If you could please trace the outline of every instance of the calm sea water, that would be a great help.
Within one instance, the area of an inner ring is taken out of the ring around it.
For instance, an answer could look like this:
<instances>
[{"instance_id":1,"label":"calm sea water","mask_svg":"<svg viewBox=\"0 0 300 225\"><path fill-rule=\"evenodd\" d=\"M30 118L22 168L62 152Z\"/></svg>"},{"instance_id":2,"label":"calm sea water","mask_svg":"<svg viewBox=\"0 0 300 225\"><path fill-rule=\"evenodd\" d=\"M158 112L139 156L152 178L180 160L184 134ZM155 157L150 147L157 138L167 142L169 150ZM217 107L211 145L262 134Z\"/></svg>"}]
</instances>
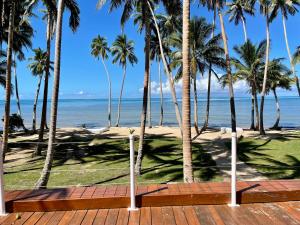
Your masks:
<instances>
[{"instance_id":1,"label":"calm sea water","mask_svg":"<svg viewBox=\"0 0 300 225\"><path fill-rule=\"evenodd\" d=\"M107 100L103 99L95 99L65 100L59 100L58 127L79 127L84 124L88 127L103 127L107 125ZM281 126L288 127L300 127L300 97L280 97L281 113ZM215 127L230 126L230 112L228 99L217 98L212 100L211 104L210 125ZM141 99L123 99L120 124L122 126L139 126L142 103ZM236 106L238 127L248 128L250 124L251 99L246 98L236 98ZM171 99L164 99L164 124L170 126L177 126L174 110L174 107ZM272 126L276 118L276 107L274 99L267 97L265 104L265 122L266 126ZM21 103L23 117L25 121L25 125L30 127L32 122L32 116L33 100L22 100ZM154 126L158 124L160 112L160 101L157 97L152 100L152 123ZM206 100L199 99L199 122L202 123L204 119L206 103ZM112 112L113 124L115 123L116 117L118 100L113 98L112 107ZM4 102L0 100L0 114L2 118L4 108ZM12 99L12 113L17 112L16 102ZM40 116L42 102L40 100L38 108L38 121ZM50 112L50 102L48 102L48 119ZM2 125L1 123L0 130Z\"/></svg>"}]
</instances>

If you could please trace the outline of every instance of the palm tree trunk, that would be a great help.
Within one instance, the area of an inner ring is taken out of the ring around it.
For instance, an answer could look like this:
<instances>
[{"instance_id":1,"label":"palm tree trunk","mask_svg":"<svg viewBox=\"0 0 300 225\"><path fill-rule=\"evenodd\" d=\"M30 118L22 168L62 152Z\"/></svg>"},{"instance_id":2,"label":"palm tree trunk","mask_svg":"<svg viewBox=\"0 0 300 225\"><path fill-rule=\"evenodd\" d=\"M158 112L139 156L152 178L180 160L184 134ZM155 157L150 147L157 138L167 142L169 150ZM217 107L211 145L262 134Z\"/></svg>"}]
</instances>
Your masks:
<instances>
[{"instance_id":1,"label":"palm tree trunk","mask_svg":"<svg viewBox=\"0 0 300 225\"><path fill-rule=\"evenodd\" d=\"M115 126L118 127L119 127L120 118L121 110L121 106L123 91L125 81L126 75L126 64L124 67L123 76L121 88L119 99L118 106L118 108L117 121Z\"/></svg>"},{"instance_id":2,"label":"palm tree trunk","mask_svg":"<svg viewBox=\"0 0 300 225\"><path fill-rule=\"evenodd\" d=\"M248 38L247 33L246 24L244 19L242 16L242 21L244 36L245 42L247 42Z\"/></svg>"},{"instance_id":3,"label":"palm tree trunk","mask_svg":"<svg viewBox=\"0 0 300 225\"><path fill-rule=\"evenodd\" d=\"M275 123L273 127L271 128L274 129L279 129L280 115L280 106L278 98L276 91L276 89L272 89L276 103L277 118Z\"/></svg>"},{"instance_id":4,"label":"palm tree trunk","mask_svg":"<svg viewBox=\"0 0 300 225\"><path fill-rule=\"evenodd\" d=\"M61 49L62 33L63 14L64 10L64 0L59 0L58 5L57 19L56 32L55 54L54 77L53 89L52 98L51 109L49 137L47 153L44 166L40 177L36 185L37 189L45 188L48 182L53 162L55 138L56 132L57 116L58 98L59 94L60 74Z\"/></svg>"},{"instance_id":5,"label":"palm tree trunk","mask_svg":"<svg viewBox=\"0 0 300 225\"><path fill-rule=\"evenodd\" d=\"M22 120L23 121L23 117L22 116L20 100L19 93L18 84L17 73L16 62L16 58L15 54L13 54L14 68L14 72L15 90L16 98L18 110L17 114L19 115ZM27 128L25 127L24 122L23 122L22 123L22 127L25 133L27 132Z\"/></svg>"},{"instance_id":6,"label":"palm tree trunk","mask_svg":"<svg viewBox=\"0 0 300 225\"><path fill-rule=\"evenodd\" d=\"M251 102L251 123L250 128L251 130L255 130L255 121L254 123L255 119L255 99L254 88L252 87Z\"/></svg>"},{"instance_id":7,"label":"palm tree trunk","mask_svg":"<svg viewBox=\"0 0 300 225\"><path fill-rule=\"evenodd\" d=\"M172 75L168 66L165 56L163 48L161 36L159 28L156 17L150 4L148 0L147 1L148 5L153 18L156 31L158 35L160 50L161 57L166 73L170 87L171 95L172 95L172 99L175 109L176 118L178 123L178 125L182 133L182 123L181 114L179 109L179 105L177 99L176 92Z\"/></svg>"},{"instance_id":8,"label":"palm tree trunk","mask_svg":"<svg viewBox=\"0 0 300 225\"><path fill-rule=\"evenodd\" d=\"M42 78L42 76L39 76L38 86L37 87L36 94L34 102L33 111L33 119L32 128L33 132L36 132L36 114L37 106L39 95L40 89Z\"/></svg>"},{"instance_id":9,"label":"palm tree trunk","mask_svg":"<svg viewBox=\"0 0 300 225\"><path fill-rule=\"evenodd\" d=\"M222 37L224 44L224 49L226 60L226 66L228 81L229 90L230 100L231 119L232 135L236 135L232 137L234 138L233 139L237 140L236 127L236 113L235 108L234 93L232 81L231 66L229 52L228 50L227 37L224 24L223 17L223 16L218 5L218 11L220 22L221 27Z\"/></svg>"},{"instance_id":10,"label":"palm tree trunk","mask_svg":"<svg viewBox=\"0 0 300 225\"><path fill-rule=\"evenodd\" d=\"M111 108L112 108L111 103L112 94L111 81L109 73L103 58L102 57L102 62L106 72L108 82L109 86L109 93L108 108L108 126L111 127L111 111L112 113Z\"/></svg>"},{"instance_id":11,"label":"palm tree trunk","mask_svg":"<svg viewBox=\"0 0 300 225\"><path fill-rule=\"evenodd\" d=\"M11 90L11 75L12 59L13 37L15 9L15 1L12 1L11 3L9 19L8 37L7 52L7 68L6 72L5 103L4 119L3 130L3 134L2 153L1 155L3 160L0 160L0 161L4 162L5 160L5 155L8 149L8 140L9 126L10 110ZM2 166L4 164L0 163L1 167Z\"/></svg>"},{"instance_id":12,"label":"palm tree trunk","mask_svg":"<svg viewBox=\"0 0 300 225\"><path fill-rule=\"evenodd\" d=\"M151 107L151 72L149 68L149 79L148 86L149 84L148 91L148 128L152 128L152 122Z\"/></svg>"},{"instance_id":13,"label":"palm tree trunk","mask_svg":"<svg viewBox=\"0 0 300 225\"><path fill-rule=\"evenodd\" d=\"M44 87L43 100L42 111L40 127L38 143L42 143L43 141L45 127L47 129L47 114L48 94L48 84L50 72L50 68L51 48L51 31L52 33L51 19L50 12L48 12L47 25L47 55L46 68L44 82ZM34 153L33 152L33 156L41 156L42 146L41 144L38 144L36 149Z\"/></svg>"},{"instance_id":14,"label":"palm tree trunk","mask_svg":"<svg viewBox=\"0 0 300 225\"><path fill-rule=\"evenodd\" d=\"M198 123L198 102L197 89L196 76L194 80L193 79L193 84L194 100L194 127L197 134L199 134L200 133Z\"/></svg>"},{"instance_id":15,"label":"palm tree trunk","mask_svg":"<svg viewBox=\"0 0 300 225\"><path fill-rule=\"evenodd\" d=\"M182 78L183 82L182 89L182 117L183 147L183 166L184 182L188 183L192 183L194 180L193 174L192 155L191 129L191 116L190 93L190 54L189 56L190 50L189 41L190 7L190 0L183 0L183 27L182 50L182 61L183 67Z\"/></svg>"},{"instance_id":16,"label":"palm tree trunk","mask_svg":"<svg viewBox=\"0 0 300 225\"><path fill-rule=\"evenodd\" d=\"M265 135L264 124L264 103L266 91L266 87L268 74L269 56L270 41L269 24L269 20L268 11L266 14L266 36L267 40L266 53L265 65L263 83L261 95L260 115L260 124L259 128L260 132L261 135Z\"/></svg>"},{"instance_id":17,"label":"palm tree trunk","mask_svg":"<svg viewBox=\"0 0 300 225\"><path fill-rule=\"evenodd\" d=\"M135 171L138 176L141 175L142 160L143 156L144 139L146 122L147 112L147 102L149 82L150 68L150 42L151 34L150 23L149 19L146 19L146 29L145 36L146 34L145 41L145 66L144 83L143 104L142 109L141 120L141 124L140 135L138 153L135 167ZM148 10L145 11L148 12ZM146 18L148 18L147 15Z\"/></svg>"},{"instance_id":18,"label":"palm tree trunk","mask_svg":"<svg viewBox=\"0 0 300 225\"><path fill-rule=\"evenodd\" d=\"M255 113L256 117L256 121L255 130L259 130L259 115L258 102L257 93L257 89L256 74L254 77L253 89L254 88L253 92L254 96Z\"/></svg>"},{"instance_id":19,"label":"palm tree trunk","mask_svg":"<svg viewBox=\"0 0 300 225\"><path fill-rule=\"evenodd\" d=\"M282 13L282 20L284 32L285 42L288 54L289 59L290 61L291 69L295 77L295 81L299 96L300 96L300 88L299 81L298 77L295 72L295 67L293 63L292 62L292 57L289 45L287 33L286 27L286 23L284 15Z\"/></svg>"},{"instance_id":20,"label":"palm tree trunk","mask_svg":"<svg viewBox=\"0 0 300 225\"><path fill-rule=\"evenodd\" d=\"M160 88L160 119L159 126L163 126L164 108L163 110L163 92L162 83L161 72L160 61L158 61L158 72L159 76Z\"/></svg>"},{"instance_id":21,"label":"palm tree trunk","mask_svg":"<svg viewBox=\"0 0 300 225\"><path fill-rule=\"evenodd\" d=\"M212 65L210 62L209 67L208 80L207 95L206 112L205 121L203 126L200 131L200 134L204 132L207 129L209 121L210 107L211 90L211 86L212 70ZM216 23L216 9L214 6L213 23L213 27L211 37L214 38L214 34Z\"/></svg>"}]
</instances>

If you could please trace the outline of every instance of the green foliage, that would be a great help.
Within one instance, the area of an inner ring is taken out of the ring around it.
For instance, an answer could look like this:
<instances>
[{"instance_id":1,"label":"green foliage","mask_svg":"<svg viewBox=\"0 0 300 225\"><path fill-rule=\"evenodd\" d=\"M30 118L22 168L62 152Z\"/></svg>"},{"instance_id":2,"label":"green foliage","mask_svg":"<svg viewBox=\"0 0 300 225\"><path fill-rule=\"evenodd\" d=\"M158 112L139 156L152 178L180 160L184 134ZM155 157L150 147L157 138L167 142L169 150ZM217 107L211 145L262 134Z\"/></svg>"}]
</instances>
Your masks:
<instances>
[{"instance_id":1,"label":"green foliage","mask_svg":"<svg viewBox=\"0 0 300 225\"><path fill-rule=\"evenodd\" d=\"M12 114L9 119L9 129L10 131L14 131L23 127L24 126L23 121L23 120L20 115L16 114ZM4 121L4 119L1 120Z\"/></svg>"}]
</instances>

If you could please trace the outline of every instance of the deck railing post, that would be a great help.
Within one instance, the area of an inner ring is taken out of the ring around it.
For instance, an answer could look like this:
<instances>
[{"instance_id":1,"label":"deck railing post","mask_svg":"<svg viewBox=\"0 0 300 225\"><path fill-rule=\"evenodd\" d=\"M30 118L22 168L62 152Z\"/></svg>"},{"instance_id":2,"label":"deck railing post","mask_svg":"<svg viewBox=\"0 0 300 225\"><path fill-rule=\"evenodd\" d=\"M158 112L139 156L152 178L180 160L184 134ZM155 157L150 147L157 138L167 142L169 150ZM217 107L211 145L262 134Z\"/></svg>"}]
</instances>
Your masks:
<instances>
[{"instance_id":1,"label":"deck railing post","mask_svg":"<svg viewBox=\"0 0 300 225\"><path fill-rule=\"evenodd\" d=\"M134 140L134 136L132 135L129 136L130 148L130 208L127 210L131 211L135 211L138 210L136 206L136 201L135 196L136 198L135 187L135 157Z\"/></svg>"},{"instance_id":2,"label":"deck railing post","mask_svg":"<svg viewBox=\"0 0 300 225\"><path fill-rule=\"evenodd\" d=\"M236 199L237 194L237 190L236 186L237 186L236 170L237 152L237 134L236 132L232 132L232 136L231 153L231 202L229 205L232 207L236 207L238 206L237 201L237 197Z\"/></svg>"},{"instance_id":3,"label":"deck railing post","mask_svg":"<svg viewBox=\"0 0 300 225\"><path fill-rule=\"evenodd\" d=\"M0 143L0 216L5 216L6 214L5 204L4 187L4 180L3 176L4 172L4 168L3 163L4 165L3 158L3 146L1 140Z\"/></svg>"}]
</instances>

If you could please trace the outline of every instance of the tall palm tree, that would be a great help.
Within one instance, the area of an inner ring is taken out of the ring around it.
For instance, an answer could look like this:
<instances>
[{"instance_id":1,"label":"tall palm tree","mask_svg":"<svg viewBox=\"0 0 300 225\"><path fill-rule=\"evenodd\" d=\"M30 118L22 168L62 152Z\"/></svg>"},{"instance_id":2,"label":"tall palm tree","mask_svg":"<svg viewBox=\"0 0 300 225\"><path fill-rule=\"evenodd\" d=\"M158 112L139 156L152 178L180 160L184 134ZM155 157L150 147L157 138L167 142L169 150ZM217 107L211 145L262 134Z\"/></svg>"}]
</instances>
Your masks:
<instances>
[{"instance_id":1,"label":"tall palm tree","mask_svg":"<svg viewBox=\"0 0 300 225\"><path fill-rule=\"evenodd\" d=\"M227 3L228 8L227 14L230 14L229 20L230 22L234 21L235 25L238 25L241 21L242 23L243 29L245 42L246 42L248 38L246 26L246 22L245 13L249 14L250 15L254 15L254 5L255 1L251 0L252 1L246 0L234 0L233 2L229 3Z\"/></svg>"},{"instance_id":2,"label":"tall palm tree","mask_svg":"<svg viewBox=\"0 0 300 225\"><path fill-rule=\"evenodd\" d=\"M295 68L292 62L292 55L290 50L287 32L286 25L286 20L288 19L288 15L292 15L291 16L295 15L298 11L297 6L300 6L300 1L298 0L272 0L270 11L270 21L273 21L276 17L280 11L282 19L283 28L286 47L292 71L294 75L299 96L300 96L300 88L299 81L298 77L295 72Z\"/></svg>"},{"instance_id":3,"label":"tall palm tree","mask_svg":"<svg viewBox=\"0 0 300 225\"><path fill-rule=\"evenodd\" d=\"M276 59L270 60L268 72L269 76L267 87L267 92L272 92L274 96L276 104L276 108L277 116L275 123L272 128L273 129L279 129L280 117L280 107L279 100L277 94L277 88L279 88L287 90L291 90L292 81L293 81L290 76L294 73L286 67L283 62L284 58L280 58Z\"/></svg>"},{"instance_id":4,"label":"tall palm tree","mask_svg":"<svg viewBox=\"0 0 300 225\"><path fill-rule=\"evenodd\" d=\"M252 97L251 118L251 124L250 129L258 129L259 125L259 114L258 105L257 94L259 90L259 82L258 80L261 68L264 67L264 60L266 48L266 41L259 42L259 45L254 45L248 38L247 42L240 46L234 46L234 50L238 57L232 59L232 64L236 72L232 75L235 77L235 80L246 80L251 90L250 91ZM254 120L256 114L256 126Z\"/></svg>"},{"instance_id":5,"label":"tall palm tree","mask_svg":"<svg viewBox=\"0 0 300 225\"><path fill-rule=\"evenodd\" d=\"M55 51L54 76L53 92L52 93L51 111L49 137L48 145L47 154L44 166L40 177L35 187L39 189L41 188L45 188L48 182L53 161L56 130L57 116L57 112L59 89L60 75L61 53L62 30L63 16L65 9L68 9L70 12L69 26L70 26L73 32L75 32L79 25L80 20L79 13L80 15L80 10L76 1L77 0L59 0L57 10L56 36Z\"/></svg>"},{"instance_id":6,"label":"tall palm tree","mask_svg":"<svg viewBox=\"0 0 300 225\"><path fill-rule=\"evenodd\" d=\"M123 75L121 88L118 105L118 109L116 126L119 127L121 108L122 96L123 92L124 84L126 76L126 70L128 61L131 65L137 64L138 60L136 56L135 57L134 48L134 43L132 40L128 40L127 36L124 34L120 35L118 35L111 48L111 52L114 58L113 61L114 64L117 63L123 68Z\"/></svg>"},{"instance_id":7,"label":"tall palm tree","mask_svg":"<svg viewBox=\"0 0 300 225\"><path fill-rule=\"evenodd\" d=\"M203 76L203 75L207 70L211 69L215 76L219 79L217 74L211 66L218 67L222 69L226 68L226 64L224 58L224 50L221 46L221 36L219 35L210 38L213 27L213 25L207 23L205 18L194 17L190 23L190 65L191 79L193 80L194 96L194 123L196 132L200 134L198 127L198 112L197 89L196 82L198 73ZM181 32L172 35L170 41L175 48L179 49L173 52L173 61L171 64L172 67L179 67L176 74L175 79L177 81L182 78L182 36Z\"/></svg>"},{"instance_id":8,"label":"tall palm tree","mask_svg":"<svg viewBox=\"0 0 300 225\"><path fill-rule=\"evenodd\" d=\"M265 16L266 22L266 45L265 64L263 80L263 84L261 94L260 114L260 123L259 130L261 135L265 135L264 124L264 102L265 98L267 81L268 77L269 55L270 47L270 34L269 27L270 21L269 16L270 10L269 12L270 6L270 1L268 0L260 0L260 12Z\"/></svg>"},{"instance_id":9,"label":"tall palm tree","mask_svg":"<svg viewBox=\"0 0 300 225\"><path fill-rule=\"evenodd\" d=\"M50 72L51 47L51 40L53 39L55 27L57 12L56 4L56 0L42 0L43 5L45 6L47 10L46 10L44 18L46 21L47 19L46 37L47 55L50 57L47 57L46 68L44 80L43 101L41 119L39 133L38 142L41 143L43 142L44 134L44 130L47 125L46 121L47 117L47 113L48 93L48 83ZM33 156L40 156L41 154L42 148L42 144L38 144ZM38 5L39 0L31 0L28 11L29 10L31 10Z\"/></svg>"},{"instance_id":10,"label":"tall palm tree","mask_svg":"<svg viewBox=\"0 0 300 225\"><path fill-rule=\"evenodd\" d=\"M295 53L293 54L292 61L293 65L295 66L295 65L300 63L300 47L299 45L296 49Z\"/></svg>"},{"instance_id":11,"label":"tall palm tree","mask_svg":"<svg viewBox=\"0 0 300 225\"><path fill-rule=\"evenodd\" d=\"M14 0L6 3L8 5L9 9L9 25L8 29L7 50L7 62L5 92L5 107L4 116L3 133L2 152L0 153L2 158L3 159L0 159L1 162L5 160L5 153L7 152L8 146L8 139L9 125L10 111L11 89L11 76L12 60L13 46L13 42L15 18L15 2Z\"/></svg>"},{"instance_id":12,"label":"tall palm tree","mask_svg":"<svg viewBox=\"0 0 300 225\"><path fill-rule=\"evenodd\" d=\"M184 182L188 183L192 183L194 181L192 159L192 150L191 131L191 127L190 92L190 0L183 0L183 13L182 46L182 78L183 82L182 89L182 125L183 141L182 139L183 145L183 168Z\"/></svg>"},{"instance_id":13,"label":"tall palm tree","mask_svg":"<svg viewBox=\"0 0 300 225\"><path fill-rule=\"evenodd\" d=\"M109 73L105 63L105 61L108 57L108 53L110 52L106 38L99 35L97 37L93 39L92 44L91 46L92 50L91 54L95 57L102 60L102 63L106 72L109 88L109 92L108 111L108 126L111 127L111 108L112 108L111 104L112 92L111 85L111 81Z\"/></svg>"},{"instance_id":14,"label":"tall palm tree","mask_svg":"<svg viewBox=\"0 0 300 225\"><path fill-rule=\"evenodd\" d=\"M35 97L33 109L33 119L32 128L33 132L36 132L36 114L37 106L39 95L41 83L42 79L48 68L47 67L48 56L47 52L42 50L41 48L38 48L33 50L35 55L31 58L28 59L32 62L28 66L34 76L38 77L38 83ZM50 70L53 70L53 68L50 64Z\"/></svg>"}]
</instances>

